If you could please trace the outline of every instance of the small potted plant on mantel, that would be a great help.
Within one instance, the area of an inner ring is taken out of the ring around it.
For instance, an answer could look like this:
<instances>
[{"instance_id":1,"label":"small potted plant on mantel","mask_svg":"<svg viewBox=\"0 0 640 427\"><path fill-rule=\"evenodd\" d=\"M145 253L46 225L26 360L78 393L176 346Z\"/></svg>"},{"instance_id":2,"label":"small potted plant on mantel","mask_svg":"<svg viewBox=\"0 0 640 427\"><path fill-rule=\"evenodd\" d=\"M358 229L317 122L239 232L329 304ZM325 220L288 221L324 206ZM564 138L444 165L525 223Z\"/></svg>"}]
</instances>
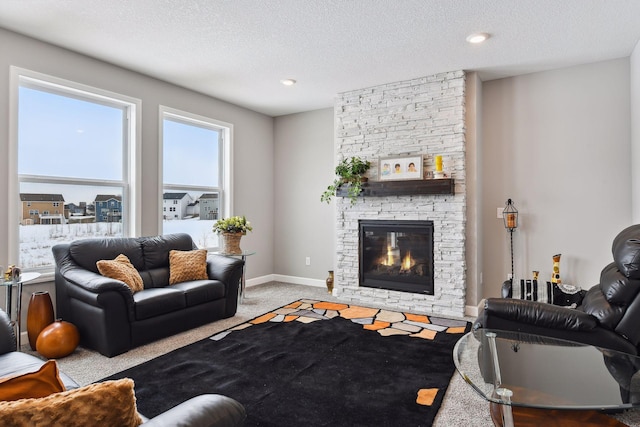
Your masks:
<instances>
[{"instance_id":1,"label":"small potted plant on mantel","mask_svg":"<svg viewBox=\"0 0 640 427\"><path fill-rule=\"evenodd\" d=\"M355 156L349 158L345 158L336 166L335 171L336 177L331 185L328 186L321 196L321 202L325 202L329 203L336 194L339 188L343 185L347 184L347 195L351 201L351 205L354 205L362 189L362 183L368 180L364 175L371 167L370 162Z\"/></svg>"}]
</instances>

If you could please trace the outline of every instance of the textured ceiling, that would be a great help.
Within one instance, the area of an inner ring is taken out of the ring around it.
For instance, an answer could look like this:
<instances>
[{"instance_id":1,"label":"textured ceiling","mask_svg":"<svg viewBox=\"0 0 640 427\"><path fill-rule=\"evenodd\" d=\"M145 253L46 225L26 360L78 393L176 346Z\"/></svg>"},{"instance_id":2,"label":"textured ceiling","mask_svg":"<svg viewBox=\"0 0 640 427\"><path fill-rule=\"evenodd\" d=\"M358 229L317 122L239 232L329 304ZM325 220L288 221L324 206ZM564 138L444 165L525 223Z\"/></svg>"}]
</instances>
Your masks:
<instances>
[{"instance_id":1,"label":"textured ceiling","mask_svg":"<svg viewBox=\"0 0 640 427\"><path fill-rule=\"evenodd\" d=\"M458 69L476 70L484 80L628 56L640 38L640 0L262 0L0 0L0 27L21 33L273 116L330 107L336 93ZM482 45L469 45L464 38L475 31L487 31L492 37ZM299 83L289 88L279 83L284 78L295 78Z\"/></svg>"}]
</instances>

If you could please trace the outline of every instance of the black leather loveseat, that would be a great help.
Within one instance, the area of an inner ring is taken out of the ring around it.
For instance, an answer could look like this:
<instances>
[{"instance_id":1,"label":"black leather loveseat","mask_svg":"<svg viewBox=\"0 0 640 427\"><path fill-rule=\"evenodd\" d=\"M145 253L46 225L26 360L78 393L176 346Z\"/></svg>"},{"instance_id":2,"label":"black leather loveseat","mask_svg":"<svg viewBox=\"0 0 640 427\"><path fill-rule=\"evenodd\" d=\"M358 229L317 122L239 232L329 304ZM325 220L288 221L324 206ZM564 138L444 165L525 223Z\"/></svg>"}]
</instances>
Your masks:
<instances>
[{"instance_id":1,"label":"black leather loveseat","mask_svg":"<svg viewBox=\"0 0 640 427\"><path fill-rule=\"evenodd\" d=\"M206 394L197 396L149 420L142 415L140 415L144 425L149 427L184 426L213 427L233 427L243 425L246 415L244 407L238 402L228 397L215 394ZM37 371L43 366L44 361L32 355L16 351L16 338L8 316L4 311L0 310L0 379L12 377ZM67 391L80 388L79 384L61 371L59 377ZM0 413L0 425L14 425L5 418L13 418L5 407ZM98 425L97 419L93 418L84 420L78 420L77 425ZM32 401L34 407L38 408L39 403L36 399ZM22 420L28 422L28 425L44 425L39 423ZM68 396L64 398L67 403L72 398ZM52 420L47 420L53 425L58 425Z\"/></svg>"},{"instance_id":2,"label":"black leather loveseat","mask_svg":"<svg viewBox=\"0 0 640 427\"><path fill-rule=\"evenodd\" d=\"M523 332L568 340L620 351L634 355L640 354L640 225L633 225L620 232L615 238L612 245L613 261L602 270L599 283L588 290L577 308L573 309L539 302L506 298L491 298L487 299L474 324L474 328L486 328L498 330Z\"/></svg>"},{"instance_id":3,"label":"black leather loveseat","mask_svg":"<svg viewBox=\"0 0 640 427\"><path fill-rule=\"evenodd\" d=\"M72 323L79 329L82 346L99 351L103 355L111 357L143 344L223 318L231 317L237 312L238 288L242 273L243 260L209 254L207 258L207 280L187 281L169 286L170 270L169 254L170 250L189 251L196 248L189 234L172 234L162 236L131 238L101 238L81 240L66 244L57 245L52 248L56 264L55 280L57 317ZM101 260L112 260L121 254L125 254L143 279L144 289L134 293L124 282L102 276L98 271L97 262Z\"/></svg>"}]
</instances>

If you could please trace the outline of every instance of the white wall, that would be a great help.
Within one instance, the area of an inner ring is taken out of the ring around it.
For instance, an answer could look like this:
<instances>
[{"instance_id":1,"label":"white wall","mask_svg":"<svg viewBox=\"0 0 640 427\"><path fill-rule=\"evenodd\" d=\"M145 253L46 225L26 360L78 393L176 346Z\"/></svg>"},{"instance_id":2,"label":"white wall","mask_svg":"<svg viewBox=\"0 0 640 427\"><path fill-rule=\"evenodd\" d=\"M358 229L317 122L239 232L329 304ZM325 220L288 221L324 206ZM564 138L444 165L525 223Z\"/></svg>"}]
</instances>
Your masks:
<instances>
[{"instance_id":1,"label":"white wall","mask_svg":"<svg viewBox=\"0 0 640 427\"><path fill-rule=\"evenodd\" d=\"M329 205L320 202L320 195L334 179L334 121L333 108L278 117L275 120L275 186L276 190L275 211L275 234L274 241L275 263L274 273L296 282L294 277L307 279L303 283L321 285L328 275L328 270L334 270L335 244L335 207L333 202ZM305 266L305 257L310 257L311 265Z\"/></svg>"},{"instance_id":2,"label":"white wall","mask_svg":"<svg viewBox=\"0 0 640 427\"><path fill-rule=\"evenodd\" d=\"M161 208L158 152L159 104L234 124L234 213L247 216L254 226L254 232L247 235L243 240L243 248L256 250L257 254L250 259L248 266L248 278L266 275L273 273L274 256L273 251L274 192L273 185L274 145L273 118L164 82L11 32L0 29L0 131L0 200L6 200L8 192L7 158L9 139L9 120L10 66L12 65L110 91L137 98L142 100L142 222L141 235L151 235L159 233L159 212ZM9 225L5 209L0 209L0 257L0 264L6 265L8 257L7 241Z\"/></svg>"},{"instance_id":3,"label":"white wall","mask_svg":"<svg viewBox=\"0 0 640 427\"><path fill-rule=\"evenodd\" d=\"M640 164L640 40L636 45L630 57L630 90L631 98L630 102L631 114L631 134L632 164L636 165ZM640 223L640 168L632 167L632 198L633 202L632 215L633 223Z\"/></svg>"},{"instance_id":4,"label":"white wall","mask_svg":"<svg viewBox=\"0 0 640 427\"><path fill-rule=\"evenodd\" d=\"M507 198L512 198L520 213L520 226L514 233L516 279L531 277L531 270L539 270L541 279L546 280L551 276L552 255L562 253L560 271L563 281L588 288L597 283L601 269L612 260L610 251L612 240L619 231L631 224L630 95L629 58L615 60L491 81L484 83L482 106L482 173L484 297L500 296L500 286L510 271L507 233L501 220L496 218L496 207L503 207Z\"/></svg>"}]
</instances>

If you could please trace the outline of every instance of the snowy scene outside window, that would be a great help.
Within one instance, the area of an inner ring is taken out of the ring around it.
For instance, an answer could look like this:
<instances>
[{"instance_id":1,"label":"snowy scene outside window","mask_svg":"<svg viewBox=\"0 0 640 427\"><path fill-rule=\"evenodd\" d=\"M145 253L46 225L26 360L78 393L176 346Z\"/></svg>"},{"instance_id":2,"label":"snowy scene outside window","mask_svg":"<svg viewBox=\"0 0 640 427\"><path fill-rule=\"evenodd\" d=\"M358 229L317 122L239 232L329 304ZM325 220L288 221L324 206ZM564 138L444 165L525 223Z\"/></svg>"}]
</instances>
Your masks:
<instances>
[{"instance_id":1,"label":"snowy scene outside window","mask_svg":"<svg viewBox=\"0 0 640 427\"><path fill-rule=\"evenodd\" d=\"M164 111L162 115L163 125L162 139L163 155L163 176L162 225L164 234L182 232L190 234L196 245L201 248L214 248L218 246L218 237L212 230L213 224L219 217L221 204L220 175L222 167L220 162L221 132L216 126L201 120L194 120L185 113L181 115Z\"/></svg>"},{"instance_id":2,"label":"snowy scene outside window","mask_svg":"<svg viewBox=\"0 0 640 427\"><path fill-rule=\"evenodd\" d=\"M51 248L56 244L85 238L124 236L126 232L127 182L128 106L86 93L22 77L19 88L18 128L19 234L19 264L24 269L51 269L54 263ZM103 215L101 208L105 202L109 208L107 214Z\"/></svg>"}]
</instances>

